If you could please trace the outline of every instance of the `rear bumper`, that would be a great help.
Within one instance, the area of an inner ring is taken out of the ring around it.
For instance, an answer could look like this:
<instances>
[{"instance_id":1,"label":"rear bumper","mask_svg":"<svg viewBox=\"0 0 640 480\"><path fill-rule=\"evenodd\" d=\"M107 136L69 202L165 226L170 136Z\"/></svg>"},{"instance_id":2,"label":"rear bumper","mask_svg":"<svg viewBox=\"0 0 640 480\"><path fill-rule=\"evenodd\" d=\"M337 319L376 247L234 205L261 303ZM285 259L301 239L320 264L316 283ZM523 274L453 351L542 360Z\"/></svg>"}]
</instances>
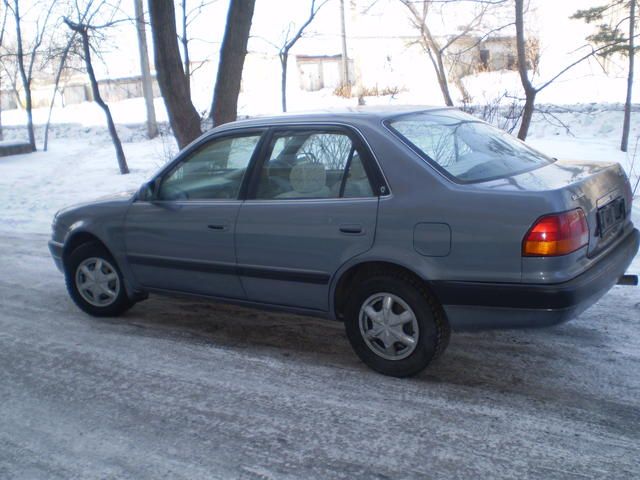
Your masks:
<instances>
[{"instance_id":1,"label":"rear bumper","mask_svg":"<svg viewBox=\"0 0 640 480\"><path fill-rule=\"evenodd\" d=\"M64 245L58 242L51 240L48 242L48 246L57 268L62 272L64 271L62 258Z\"/></svg>"},{"instance_id":2,"label":"rear bumper","mask_svg":"<svg viewBox=\"0 0 640 480\"><path fill-rule=\"evenodd\" d=\"M596 302L617 283L618 279L623 275L638 251L640 240L640 233L635 228L617 245L584 273L567 282L556 284L519 284L443 281L433 283L433 289L444 307L453 328L465 330L548 326L566 321L577 316Z\"/></svg>"}]
</instances>

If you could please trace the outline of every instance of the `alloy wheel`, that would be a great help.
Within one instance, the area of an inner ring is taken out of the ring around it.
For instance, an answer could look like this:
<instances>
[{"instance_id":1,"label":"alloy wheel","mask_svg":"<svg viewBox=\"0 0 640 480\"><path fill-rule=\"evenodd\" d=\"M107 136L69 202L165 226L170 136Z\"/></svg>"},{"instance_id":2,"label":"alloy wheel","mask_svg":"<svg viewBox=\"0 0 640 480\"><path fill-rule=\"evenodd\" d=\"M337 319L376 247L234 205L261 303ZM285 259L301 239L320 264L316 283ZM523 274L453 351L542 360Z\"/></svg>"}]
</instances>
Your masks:
<instances>
[{"instance_id":1,"label":"alloy wheel","mask_svg":"<svg viewBox=\"0 0 640 480\"><path fill-rule=\"evenodd\" d=\"M406 302L396 295L389 293L376 293L365 300L361 307L359 315L359 325L361 334L367 346L377 355L388 360L401 360L411 355L417 346L419 334L419 329L416 315Z\"/></svg>"},{"instance_id":2,"label":"alloy wheel","mask_svg":"<svg viewBox=\"0 0 640 480\"><path fill-rule=\"evenodd\" d=\"M76 270L75 281L76 287L82 298L91 305L98 307L106 307L114 303L117 298L120 291L120 280L114 266L108 261L102 258L92 257L84 260L79 264Z\"/></svg>"}]
</instances>

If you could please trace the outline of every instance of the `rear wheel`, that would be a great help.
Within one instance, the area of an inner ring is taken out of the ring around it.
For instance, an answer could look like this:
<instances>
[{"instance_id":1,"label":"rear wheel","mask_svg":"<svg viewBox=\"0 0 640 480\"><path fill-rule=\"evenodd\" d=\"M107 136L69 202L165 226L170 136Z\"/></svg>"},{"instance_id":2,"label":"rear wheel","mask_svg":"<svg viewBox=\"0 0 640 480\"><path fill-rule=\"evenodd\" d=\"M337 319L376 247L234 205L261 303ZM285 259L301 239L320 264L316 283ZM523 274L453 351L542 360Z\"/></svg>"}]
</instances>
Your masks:
<instances>
[{"instance_id":1,"label":"rear wheel","mask_svg":"<svg viewBox=\"0 0 640 480\"><path fill-rule=\"evenodd\" d=\"M420 282L411 276L402 272L390 270L379 272L358 283L349 296L345 310L345 325L348 338L357 355L371 368L386 375L401 377L415 375L425 368L429 363L443 353L448 343L450 332L448 323L441 308Z\"/></svg>"},{"instance_id":2,"label":"rear wheel","mask_svg":"<svg viewBox=\"0 0 640 480\"><path fill-rule=\"evenodd\" d=\"M75 304L82 310L91 315L100 317L117 316L129 309L134 303L127 295L121 273L114 259L102 244L95 242L89 242L79 246L71 252L65 264L65 277L68 292Z\"/></svg>"}]
</instances>

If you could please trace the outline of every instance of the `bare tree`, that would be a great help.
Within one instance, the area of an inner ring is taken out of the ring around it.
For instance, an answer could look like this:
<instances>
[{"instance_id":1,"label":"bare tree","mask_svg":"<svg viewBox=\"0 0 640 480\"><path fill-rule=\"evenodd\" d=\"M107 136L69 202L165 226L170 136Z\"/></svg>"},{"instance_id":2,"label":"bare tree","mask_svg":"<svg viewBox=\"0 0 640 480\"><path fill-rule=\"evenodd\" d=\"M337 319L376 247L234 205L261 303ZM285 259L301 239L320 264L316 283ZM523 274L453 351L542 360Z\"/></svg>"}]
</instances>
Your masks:
<instances>
[{"instance_id":1,"label":"bare tree","mask_svg":"<svg viewBox=\"0 0 640 480\"><path fill-rule=\"evenodd\" d=\"M4 9L3 18L0 33L0 49L4 43L4 37L7 18L8 9ZM2 88L1 87L2 72L0 70L0 141L3 140L3 133L1 115L2 112L1 95Z\"/></svg>"},{"instance_id":2,"label":"bare tree","mask_svg":"<svg viewBox=\"0 0 640 480\"><path fill-rule=\"evenodd\" d=\"M60 91L60 85L64 72L68 70L68 64L72 59L77 71L81 60L81 55L73 51L76 44L77 36L76 32L72 31L71 32L65 31L66 35L62 36L51 35L47 49L45 51L45 57L43 63L43 67L50 65L55 66L55 70L51 71L53 78L54 87L49 104L47 118L44 131L43 148L44 152L48 150L50 126L53 109L55 105L57 95ZM63 21L62 20L52 26L53 31L57 32L62 25ZM72 5L68 2L69 9L67 13L74 11Z\"/></svg>"},{"instance_id":3,"label":"bare tree","mask_svg":"<svg viewBox=\"0 0 640 480\"><path fill-rule=\"evenodd\" d=\"M236 120L237 114L237 103L240 91L242 75L255 4L255 0L231 0L228 13L224 36L221 48L217 76L210 113L210 117L216 126Z\"/></svg>"},{"instance_id":4,"label":"bare tree","mask_svg":"<svg viewBox=\"0 0 640 480\"><path fill-rule=\"evenodd\" d=\"M179 37L180 42L182 43L184 74L186 78L187 95L191 96L191 88L190 84L191 78L189 46L188 27L188 23L187 0L181 0L182 24L182 33Z\"/></svg>"},{"instance_id":5,"label":"bare tree","mask_svg":"<svg viewBox=\"0 0 640 480\"><path fill-rule=\"evenodd\" d=\"M65 17L64 20L68 27L80 37L81 42L82 54L89 79L92 91L94 101L101 107L105 114L110 135L114 146L119 167L121 174L128 174L129 171L124 152L109 107L103 99L100 93L98 84L93 67L91 55L92 47L90 39L90 32L94 33L100 29L112 26L115 22L112 21L102 25L97 26L90 23L104 3L99 3L96 9L89 16L87 13L91 7L93 2L90 0L84 13L77 11L78 21L72 21L69 17Z\"/></svg>"},{"instance_id":6,"label":"bare tree","mask_svg":"<svg viewBox=\"0 0 640 480\"><path fill-rule=\"evenodd\" d=\"M36 20L35 29L33 35L33 41L25 50L22 27L22 16L20 10L20 0L4 0L5 7L10 11L13 16L16 30L16 61L24 92L25 102L25 107L27 115L27 126L29 141L32 150L35 151L36 147L32 108L33 110L31 88L34 68L38 52L44 40L48 22L50 18L53 8L56 3L54 0L44 7L42 15Z\"/></svg>"},{"instance_id":7,"label":"bare tree","mask_svg":"<svg viewBox=\"0 0 640 480\"><path fill-rule=\"evenodd\" d=\"M328 0L318 3L314 0L311 0L310 5L310 10L308 16L303 24L294 32L292 32L293 24L290 23L284 37L284 42L279 51L279 56L281 67L281 93L282 107L283 113L287 111L286 93L287 81L287 69L289 53L291 49L303 35L306 28L312 23L318 12L327 2Z\"/></svg>"},{"instance_id":8,"label":"bare tree","mask_svg":"<svg viewBox=\"0 0 640 480\"><path fill-rule=\"evenodd\" d=\"M524 21L525 7L525 0L515 0L515 17L518 71L525 94L525 102L520 127L518 134L518 138L522 140L526 139L535 108L536 95L549 86L560 77L582 62L611 48L615 45L626 42L626 39L622 39L616 40L609 44L596 49L591 48L589 52L571 63L562 69L548 80L538 86L534 86L529 76L528 66L531 59L527 55L527 43L525 33L525 25Z\"/></svg>"},{"instance_id":9,"label":"bare tree","mask_svg":"<svg viewBox=\"0 0 640 480\"><path fill-rule=\"evenodd\" d=\"M408 10L411 23L420 33L419 44L427 54L433 66L445 104L453 107L453 100L450 92L448 76L449 69L446 64L445 58L449 49L461 39L481 26L483 20L490 7L502 4L503 0L475 0L471 2L476 4L471 20L461 27L458 32L446 39L438 39L433 33L429 23L432 16L442 18L442 6L462 2L453 0L399 0Z\"/></svg>"},{"instance_id":10,"label":"bare tree","mask_svg":"<svg viewBox=\"0 0 640 480\"><path fill-rule=\"evenodd\" d=\"M136 26L142 79L142 87L146 110L147 126L147 134L148 138L155 138L158 134L158 130L154 105L154 99L152 83L152 79L150 71L146 34L146 26L144 17L143 0L134 0Z\"/></svg>"},{"instance_id":11,"label":"bare tree","mask_svg":"<svg viewBox=\"0 0 640 480\"><path fill-rule=\"evenodd\" d=\"M602 51L600 55L605 58L617 53L627 57L628 62L627 85L621 146L621 150L626 152L628 148L631 116L631 107L634 78L635 54L637 49L636 44L637 0L607 0L606 3L577 11L571 18L581 19L588 23L597 25L597 30L595 34L590 35L587 39L594 44L604 47L610 47ZM628 37L624 31L624 25L628 21Z\"/></svg>"},{"instance_id":12,"label":"bare tree","mask_svg":"<svg viewBox=\"0 0 640 480\"><path fill-rule=\"evenodd\" d=\"M190 54L190 47L189 45L192 39L189 35L189 28L193 22L203 11L208 6L216 2L218 0L199 0L198 4L194 7L189 8L188 5L187 0L180 0L181 28L181 32L178 36L182 49L183 65L185 75L187 78L187 87L189 95L191 94L191 90L190 81L193 74L198 67L192 69Z\"/></svg>"},{"instance_id":13,"label":"bare tree","mask_svg":"<svg viewBox=\"0 0 640 480\"><path fill-rule=\"evenodd\" d=\"M521 120L520 128L518 134L518 138L522 140L526 139L535 107L535 100L539 89L536 89L529 78L526 50L526 44L524 28L524 0L515 0L516 43L518 63L518 71L525 94L525 103Z\"/></svg>"},{"instance_id":14,"label":"bare tree","mask_svg":"<svg viewBox=\"0 0 640 480\"><path fill-rule=\"evenodd\" d=\"M72 31L62 51L60 52L56 52L51 56L54 58L58 57L58 64L55 75L54 82L54 87L49 106L46 125L45 125L43 145L43 151L48 151L48 142L51 118L56 96L59 90L60 81L71 49L76 39L76 32Z\"/></svg>"},{"instance_id":15,"label":"bare tree","mask_svg":"<svg viewBox=\"0 0 640 480\"><path fill-rule=\"evenodd\" d=\"M22 105L22 101L20 97L19 88L18 69L15 60L15 45L12 41L9 46L7 39L4 39L3 51L0 57L0 65L4 73L4 77L7 81L10 87L10 89L17 104Z\"/></svg>"},{"instance_id":16,"label":"bare tree","mask_svg":"<svg viewBox=\"0 0 640 480\"><path fill-rule=\"evenodd\" d=\"M183 69L178 44L175 10L173 0L150 0L148 1L154 48L154 54L157 78L168 114L170 123L180 149L184 147L201 134L201 119L190 98L187 78Z\"/></svg>"},{"instance_id":17,"label":"bare tree","mask_svg":"<svg viewBox=\"0 0 640 480\"><path fill-rule=\"evenodd\" d=\"M633 85L634 79L635 55L636 51L635 42L636 5L636 0L632 0L630 3L629 26L628 53L628 68L627 89L624 114L623 130L621 144L621 150L627 153L630 130Z\"/></svg>"}]
</instances>

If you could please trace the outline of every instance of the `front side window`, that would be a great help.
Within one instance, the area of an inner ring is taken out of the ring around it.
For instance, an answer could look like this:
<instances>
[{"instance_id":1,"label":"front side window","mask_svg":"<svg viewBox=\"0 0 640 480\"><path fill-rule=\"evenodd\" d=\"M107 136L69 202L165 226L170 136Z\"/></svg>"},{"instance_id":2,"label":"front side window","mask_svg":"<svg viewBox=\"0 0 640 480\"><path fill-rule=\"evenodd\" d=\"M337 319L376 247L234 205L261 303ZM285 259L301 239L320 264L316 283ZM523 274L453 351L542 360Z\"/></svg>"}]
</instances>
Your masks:
<instances>
[{"instance_id":1,"label":"front side window","mask_svg":"<svg viewBox=\"0 0 640 480\"><path fill-rule=\"evenodd\" d=\"M503 131L462 112L451 110L437 110L405 115L386 121L392 131L411 144L419 153L455 179L465 182L476 182L505 177L532 170L550 164L553 160Z\"/></svg>"},{"instance_id":2,"label":"front side window","mask_svg":"<svg viewBox=\"0 0 640 480\"><path fill-rule=\"evenodd\" d=\"M256 134L238 137L215 139L204 145L194 152L165 177L161 183L158 193L158 200L213 200L236 199L238 195L243 179L261 135Z\"/></svg>"},{"instance_id":3,"label":"front side window","mask_svg":"<svg viewBox=\"0 0 640 480\"><path fill-rule=\"evenodd\" d=\"M272 139L267 160L261 169L256 196L259 199L293 199L316 198L367 197L374 195L359 152L348 135L336 132L302 131L292 131L275 134Z\"/></svg>"}]
</instances>

